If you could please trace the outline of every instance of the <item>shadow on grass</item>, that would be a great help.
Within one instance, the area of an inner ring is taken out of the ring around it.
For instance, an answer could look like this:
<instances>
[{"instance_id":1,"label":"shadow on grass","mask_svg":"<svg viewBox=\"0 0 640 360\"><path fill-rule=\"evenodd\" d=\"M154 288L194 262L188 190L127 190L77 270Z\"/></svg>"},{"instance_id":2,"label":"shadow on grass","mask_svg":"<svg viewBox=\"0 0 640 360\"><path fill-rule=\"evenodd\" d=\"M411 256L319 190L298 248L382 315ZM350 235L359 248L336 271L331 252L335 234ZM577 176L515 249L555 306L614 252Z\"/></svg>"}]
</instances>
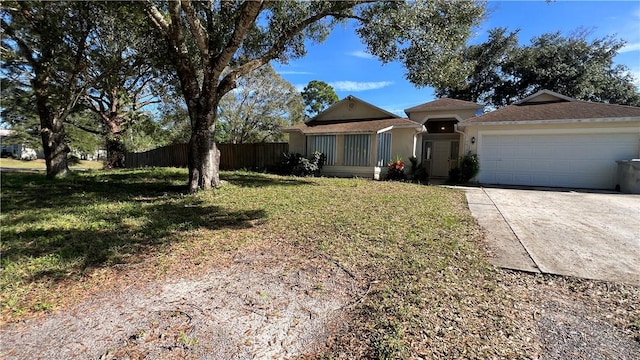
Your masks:
<instances>
[{"instance_id":1,"label":"shadow on grass","mask_svg":"<svg viewBox=\"0 0 640 360\"><path fill-rule=\"evenodd\" d=\"M246 187L256 187L279 186L288 186L309 185L314 183L304 178L293 178L274 175L246 172L232 172L230 173L226 173L222 175L222 179L237 186Z\"/></svg>"},{"instance_id":2,"label":"shadow on grass","mask_svg":"<svg viewBox=\"0 0 640 360\"><path fill-rule=\"evenodd\" d=\"M131 171L76 174L64 179L49 180L42 174L12 173L2 175L2 269L29 263L28 280L37 280L42 277L63 279L87 268L106 266L126 262L129 257L139 254L152 253L165 245L182 240L188 231L200 229L241 229L255 226L255 221L266 217L265 211L261 209L245 209L231 211L222 207L205 203L196 195L186 195L187 186L177 185L185 182L186 174L180 171L152 170L142 171Z\"/></svg>"}]
</instances>

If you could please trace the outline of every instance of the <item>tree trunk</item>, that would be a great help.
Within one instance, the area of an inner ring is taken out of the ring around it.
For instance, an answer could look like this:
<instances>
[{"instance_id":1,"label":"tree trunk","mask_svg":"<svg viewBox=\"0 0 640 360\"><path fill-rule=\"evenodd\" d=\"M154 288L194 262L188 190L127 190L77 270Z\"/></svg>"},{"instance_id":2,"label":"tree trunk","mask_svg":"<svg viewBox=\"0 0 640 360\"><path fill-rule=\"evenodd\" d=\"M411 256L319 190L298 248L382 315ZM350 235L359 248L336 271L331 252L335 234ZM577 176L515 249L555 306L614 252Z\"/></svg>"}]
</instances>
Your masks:
<instances>
[{"instance_id":1,"label":"tree trunk","mask_svg":"<svg viewBox=\"0 0 640 360\"><path fill-rule=\"evenodd\" d=\"M211 114L198 114L195 126L193 127L189 145L189 192L195 192L200 189L207 190L213 187L217 188L220 187L219 169L220 157L220 153L213 138L213 125L210 119Z\"/></svg>"},{"instance_id":2,"label":"tree trunk","mask_svg":"<svg viewBox=\"0 0 640 360\"><path fill-rule=\"evenodd\" d=\"M107 155L104 164L105 169L124 168L125 166L125 157L126 149L122 137L121 133L115 133L107 136L106 143L106 149Z\"/></svg>"},{"instance_id":3,"label":"tree trunk","mask_svg":"<svg viewBox=\"0 0 640 360\"><path fill-rule=\"evenodd\" d=\"M58 177L62 177L68 174L69 170L67 160L67 156L70 150L65 140L65 133L61 121L54 118L41 119L41 135L46 164L47 177L51 178Z\"/></svg>"},{"instance_id":4,"label":"tree trunk","mask_svg":"<svg viewBox=\"0 0 640 360\"><path fill-rule=\"evenodd\" d=\"M64 117L65 111L54 112L51 105L48 90L48 73L43 71L44 74L36 72L36 75L32 83L36 100L36 107L40 121L40 131L45 158L46 166L46 172L48 178L62 177L68 174L69 170L67 160L67 156L70 150L66 142L66 135L64 129Z\"/></svg>"}]
</instances>

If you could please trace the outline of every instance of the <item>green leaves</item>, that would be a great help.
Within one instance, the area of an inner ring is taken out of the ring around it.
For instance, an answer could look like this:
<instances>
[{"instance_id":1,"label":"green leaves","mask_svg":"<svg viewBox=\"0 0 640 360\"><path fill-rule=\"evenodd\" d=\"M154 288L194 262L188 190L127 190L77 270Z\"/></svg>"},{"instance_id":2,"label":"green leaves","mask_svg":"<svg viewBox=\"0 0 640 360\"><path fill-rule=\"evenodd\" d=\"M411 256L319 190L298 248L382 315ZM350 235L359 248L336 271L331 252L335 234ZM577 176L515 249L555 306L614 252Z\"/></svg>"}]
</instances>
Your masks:
<instances>
[{"instance_id":1,"label":"green leaves","mask_svg":"<svg viewBox=\"0 0 640 360\"><path fill-rule=\"evenodd\" d=\"M466 49L464 57L466 62L473 65L473 69L462 83L451 86L437 87L437 95L482 103L498 107L508 105L540 90L547 89L582 100L630 105L640 105L640 95L636 89L628 68L621 65L614 65L613 60L624 41L610 37L599 38L588 40L588 33L583 31L566 37L557 32L544 34L531 40L530 45L518 46L517 31L507 34L504 28L490 29L488 42L470 46Z\"/></svg>"},{"instance_id":2,"label":"green leaves","mask_svg":"<svg viewBox=\"0 0 640 360\"><path fill-rule=\"evenodd\" d=\"M302 121L303 113L303 107L302 100L295 87L278 75L270 65L265 65L246 75L238 81L238 88L226 94L220 102L218 109L219 124L216 134L216 140L221 142L242 143L277 141L282 141L284 136L282 128Z\"/></svg>"},{"instance_id":3,"label":"green leaves","mask_svg":"<svg viewBox=\"0 0 640 360\"><path fill-rule=\"evenodd\" d=\"M303 90L301 94L305 104L308 117L312 117L323 111L331 105L339 101L339 99L332 86L322 81L312 80Z\"/></svg>"},{"instance_id":4,"label":"green leaves","mask_svg":"<svg viewBox=\"0 0 640 360\"><path fill-rule=\"evenodd\" d=\"M440 87L457 83L462 79L461 74L468 72L468 65L463 61L462 54L473 27L478 25L484 13L484 6L482 2L467 1L463 2L419 1L412 2L378 2L363 9L360 15L364 20L357 31L370 52L384 62L401 61L407 69L406 78L417 86L431 86Z\"/></svg>"}]
</instances>

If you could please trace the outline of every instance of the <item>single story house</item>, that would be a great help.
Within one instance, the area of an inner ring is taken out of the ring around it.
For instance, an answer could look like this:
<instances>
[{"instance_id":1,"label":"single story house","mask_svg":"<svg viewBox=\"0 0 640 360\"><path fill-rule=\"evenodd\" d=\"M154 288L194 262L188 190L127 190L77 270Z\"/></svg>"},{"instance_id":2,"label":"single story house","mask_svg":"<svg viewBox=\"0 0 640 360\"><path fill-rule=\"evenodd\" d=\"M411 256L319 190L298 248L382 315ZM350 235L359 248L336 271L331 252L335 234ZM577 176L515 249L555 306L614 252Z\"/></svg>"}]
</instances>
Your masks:
<instances>
[{"instance_id":1,"label":"single story house","mask_svg":"<svg viewBox=\"0 0 640 360\"><path fill-rule=\"evenodd\" d=\"M404 110L409 118L400 118L352 96L346 98L309 121L286 129L290 136L290 151L310 154L318 150L332 155L323 173L329 176L354 176L383 178L387 161L398 156L405 160L414 155L423 163L431 179L446 179L450 169L457 167L460 157L469 152L479 154L480 170L475 182L494 184L609 189L616 188L616 160L626 160L640 157L640 107L625 106L581 101L547 90L543 90L512 105L480 115L482 106L471 102L451 99L439 99ZM360 138L349 136L369 134L367 142L357 142ZM354 167L354 157L360 159Z\"/></svg>"},{"instance_id":2,"label":"single story house","mask_svg":"<svg viewBox=\"0 0 640 360\"><path fill-rule=\"evenodd\" d=\"M350 95L304 123L295 125L284 129L289 135L289 151L309 156L318 150L326 155L326 162L322 170L322 175L342 177L365 177L379 179L394 155L400 155L405 159L414 154L418 137L424 130L422 125L384 110Z\"/></svg>"}]
</instances>

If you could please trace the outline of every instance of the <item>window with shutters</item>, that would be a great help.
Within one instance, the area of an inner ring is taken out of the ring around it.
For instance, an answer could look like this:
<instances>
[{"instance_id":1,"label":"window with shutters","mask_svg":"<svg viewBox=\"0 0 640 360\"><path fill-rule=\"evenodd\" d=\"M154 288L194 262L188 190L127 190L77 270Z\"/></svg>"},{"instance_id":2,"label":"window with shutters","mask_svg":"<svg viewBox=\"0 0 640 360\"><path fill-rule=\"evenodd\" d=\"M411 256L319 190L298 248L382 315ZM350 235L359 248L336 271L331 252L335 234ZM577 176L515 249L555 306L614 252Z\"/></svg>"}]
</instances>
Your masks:
<instances>
[{"instance_id":1,"label":"window with shutters","mask_svg":"<svg viewBox=\"0 0 640 360\"><path fill-rule=\"evenodd\" d=\"M371 135L367 134L360 134L356 135L344 135L344 166L369 166L370 162L370 157Z\"/></svg>"},{"instance_id":2,"label":"window with shutters","mask_svg":"<svg viewBox=\"0 0 640 360\"><path fill-rule=\"evenodd\" d=\"M391 163L391 134L387 132L377 134L377 166L382 167L386 167L390 161Z\"/></svg>"},{"instance_id":3,"label":"window with shutters","mask_svg":"<svg viewBox=\"0 0 640 360\"><path fill-rule=\"evenodd\" d=\"M323 153L326 157L325 165L331 166L335 165L336 159L336 135L313 135L307 137L307 150L308 156L312 154L316 151Z\"/></svg>"}]
</instances>

